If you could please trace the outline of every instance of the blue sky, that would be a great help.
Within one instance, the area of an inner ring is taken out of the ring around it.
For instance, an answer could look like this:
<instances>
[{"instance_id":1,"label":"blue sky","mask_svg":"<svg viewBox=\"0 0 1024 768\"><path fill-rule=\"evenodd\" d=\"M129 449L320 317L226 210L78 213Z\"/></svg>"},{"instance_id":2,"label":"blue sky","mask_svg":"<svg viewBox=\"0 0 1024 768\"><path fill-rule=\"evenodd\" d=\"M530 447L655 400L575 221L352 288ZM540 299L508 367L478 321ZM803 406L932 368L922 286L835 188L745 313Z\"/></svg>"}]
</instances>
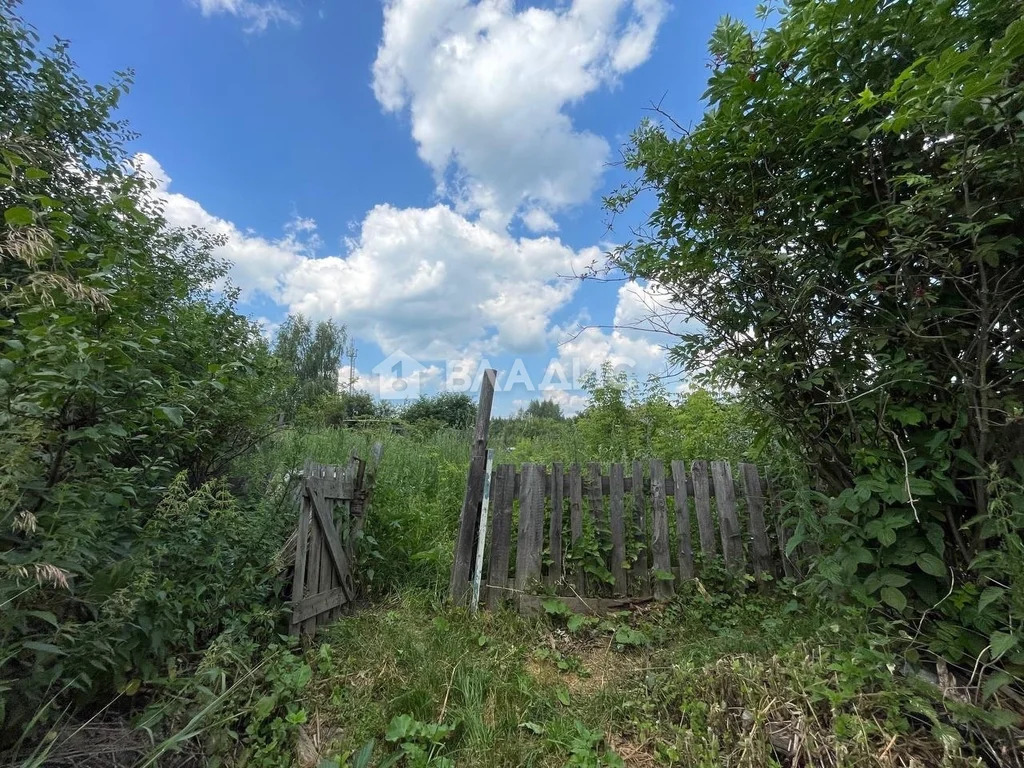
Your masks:
<instances>
[{"instance_id":1,"label":"blue sky","mask_svg":"<svg viewBox=\"0 0 1024 768\"><path fill-rule=\"evenodd\" d=\"M642 205L609 229L599 199L627 177L614 164L629 133L657 100L682 124L700 120L707 69L706 42L722 14L751 19L754 0L687 3L662 0L581 0L539 3L505 0L347 0L26 0L21 13L43 36L68 38L81 72L93 82L106 82L115 70L134 68L136 85L122 103L122 114L141 135L130 149L158 180L170 223L204 225L228 238L221 255L235 263L231 277L243 289L242 309L272 329L290 311L344 322L356 338L361 386L392 399L459 385L485 360L502 371L495 411L505 413L534 397L551 396L571 412L583 403L578 392L559 388L576 373L609 360L641 377L665 371L663 347L671 338L633 329L659 300L658 287L566 279L587 266L643 219Z\"/></svg>"}]
</instances>

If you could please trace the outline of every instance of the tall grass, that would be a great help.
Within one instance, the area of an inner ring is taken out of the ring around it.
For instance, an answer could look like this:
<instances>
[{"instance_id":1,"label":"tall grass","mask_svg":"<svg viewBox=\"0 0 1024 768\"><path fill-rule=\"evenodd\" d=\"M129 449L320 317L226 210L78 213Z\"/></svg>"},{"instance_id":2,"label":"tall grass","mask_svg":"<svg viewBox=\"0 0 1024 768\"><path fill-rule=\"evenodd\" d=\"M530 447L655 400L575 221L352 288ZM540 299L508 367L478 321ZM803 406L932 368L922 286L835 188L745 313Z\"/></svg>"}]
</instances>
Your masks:
<instances>
[{"instance_id":1,"label":"tall grass","mask_svg":"<svg viewBox=\"0 0 1024 768\"><path fill-rule=\"evenodd\" d=\"M470 432L445 429L429 435L405 435L387 431L362 431L322 429L308 432L288 431L270 442L253 462L248 472L267 478L298 470L307 459L318 463L344 465L352 455L368 458L372 443L380 441L383 447L376 485L366 523L361 575L375 594L388 593L407 588L422 589L439 595L446 588L468 467Z\"/></svg>"}]
</instances>

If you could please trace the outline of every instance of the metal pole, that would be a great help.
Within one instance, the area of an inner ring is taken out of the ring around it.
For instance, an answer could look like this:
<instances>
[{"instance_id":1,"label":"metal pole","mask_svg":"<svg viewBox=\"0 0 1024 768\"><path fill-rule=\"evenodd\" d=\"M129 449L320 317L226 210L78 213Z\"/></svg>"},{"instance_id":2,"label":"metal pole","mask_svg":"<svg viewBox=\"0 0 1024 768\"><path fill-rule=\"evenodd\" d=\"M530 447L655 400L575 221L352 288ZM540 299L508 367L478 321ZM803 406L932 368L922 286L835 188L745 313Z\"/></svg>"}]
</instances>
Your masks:
<instances>
[{"instance_id":1,"label":"metal pole","mask_svg":"<svg viewBox=\"0 0 1024 768\"><path fill-rule=\"evenodd\" d=\"M490 489L494 451L488 448L486 456L486 464L483 493L478 531L478 538L476 556L472 584L472 596L470 607L471 613L476 613L478 609L487 526Z\"/></svg>"}]
</instances>

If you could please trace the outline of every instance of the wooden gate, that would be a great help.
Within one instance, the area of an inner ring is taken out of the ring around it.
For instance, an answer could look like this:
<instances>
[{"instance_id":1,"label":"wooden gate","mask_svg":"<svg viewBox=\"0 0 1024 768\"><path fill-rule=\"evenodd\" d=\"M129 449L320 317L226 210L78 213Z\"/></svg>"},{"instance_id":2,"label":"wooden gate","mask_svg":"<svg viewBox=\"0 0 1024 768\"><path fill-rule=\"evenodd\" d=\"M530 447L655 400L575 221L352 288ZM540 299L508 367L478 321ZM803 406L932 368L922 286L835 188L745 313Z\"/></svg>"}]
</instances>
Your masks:
<instances>
[{"instance_id":1,"label":"wooden gate","mask_svg":"<svg viewBox=\"0 0 1024 768\"><path fill-rule=\"evenodd\" d=\"M793 566L785 554L786 535L776 519L770 531L765 516L772 517L764 480L754 464L739 464L740 489L739 500L731 465L723 461L693 461L688 472L684 461L671 461L667 472L663 461L635 462L626 476L624 464L611 464L606 475L598 463L588 463L585 474L580 466L524 464L518 472L513 464L500 465L491 473L488 503L490 512L485 539L488 551L482 575L482 596L492 609L513 598L523 613L538 609L541 598L536 595L556 593L576 612L600 612L637 598L668 598L674 593L675 583L695 577L694 538L705 564L719 558L734 573L752 569L754 574L793 573Z\"/></svg>"},{"instance_id":2,"label":"wooden gate","mask_svg":"<svg viewBox=\"0 0 1024 768\"><path fill-rule=\"evenodd\" d=\"M303 469L292 596L291 633L312 636L317 629L333 621L357 596L353 576L356 542L361 532L371 497L381 446L378 442L373 446L369 466L361 459L354 456L346 467L323 465L307 462Z\"/></svg>"}]
</instances>

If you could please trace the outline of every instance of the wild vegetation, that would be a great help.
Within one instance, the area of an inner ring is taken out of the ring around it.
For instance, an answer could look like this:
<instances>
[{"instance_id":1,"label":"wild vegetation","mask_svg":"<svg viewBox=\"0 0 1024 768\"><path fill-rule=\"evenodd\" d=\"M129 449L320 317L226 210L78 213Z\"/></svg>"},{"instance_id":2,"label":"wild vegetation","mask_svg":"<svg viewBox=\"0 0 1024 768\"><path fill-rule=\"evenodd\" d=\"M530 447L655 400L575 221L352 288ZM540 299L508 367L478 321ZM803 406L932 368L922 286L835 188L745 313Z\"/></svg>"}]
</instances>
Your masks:
<instances>
[{"instance_id":1,"label":"wild vegetation","mask_svg":"<svg viewBox=\"0 0 1024 768\"><path fill-rule=\"evenodd\" d=\"M491 426L498 461L625 461L645 457L756 460L775 478L809 578L756 585L709 561L672 601L598 619L573 614L555 597L534 620L503 612L475 616L444 603L476 406L467 394L443 393L394 408L374 401L344 375L355 353L343 324L290 317L271 342L242 314L207 233L169 228L147 180L125 149L134 136L113 114L131 73L97 87L79 77L63 41L47 49L18 18L16 2L0 0L0 673L0 753L9 764L444 766L448 765L1017 766L1023 763L1024 461L1021 448L1024 305L1020 232L1024 194L1024 26L1020 1L793 0L756 33L726 18L711 41L710 112L686 131L667 117L641 124L626 152L638 182L607 200L616 211L649 190L657 203L648 231L613 255L613 266L659 285L707 330L681 339L674 353L707 386L676 394L657 381L636 382L606 366L586 381L589 404L576 416L540 399ZM285 634L295 522L295 471L306 460L339 464L379 439L385 448L359 551L360 607L306 645Z\"/></svg>"}]
</instances>

